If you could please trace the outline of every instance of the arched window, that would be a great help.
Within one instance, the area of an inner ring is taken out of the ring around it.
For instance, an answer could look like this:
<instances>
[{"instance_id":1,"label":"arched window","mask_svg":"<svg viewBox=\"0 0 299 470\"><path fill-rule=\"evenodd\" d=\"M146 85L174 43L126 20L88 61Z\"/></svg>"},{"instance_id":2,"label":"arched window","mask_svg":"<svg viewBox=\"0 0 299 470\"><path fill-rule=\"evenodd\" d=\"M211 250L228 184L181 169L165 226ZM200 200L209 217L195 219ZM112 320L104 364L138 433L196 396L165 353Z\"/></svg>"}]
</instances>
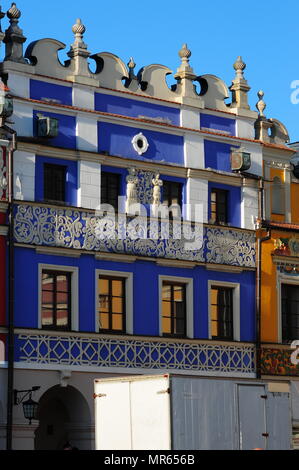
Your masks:
<instances>
[{"instance_id":1,"label":"arched window","mask_svg":"<svg viewBox=\"0 0 299 470\"><path fill-rule=\"evenodd\" d=\"M284 214L285 212L285 205L284 190L284 186L280 178L276 176L275 176L273 180L272 191L272 213L277 214Z\"/></svg>"}]
</instances>

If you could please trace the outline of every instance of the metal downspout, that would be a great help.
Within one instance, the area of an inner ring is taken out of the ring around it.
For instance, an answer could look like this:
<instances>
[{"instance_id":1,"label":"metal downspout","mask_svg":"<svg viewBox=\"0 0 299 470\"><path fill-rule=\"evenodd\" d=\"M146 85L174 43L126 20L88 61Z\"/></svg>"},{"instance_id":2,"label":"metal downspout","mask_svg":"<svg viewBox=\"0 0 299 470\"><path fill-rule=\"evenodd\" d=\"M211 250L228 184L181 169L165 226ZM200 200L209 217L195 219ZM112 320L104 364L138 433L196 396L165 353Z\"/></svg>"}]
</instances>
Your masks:
<instances>
[{"instance_id":1,"label":"metal downspout","mask_svg":"<svg viewBox=\"0 0 299 470\"><path fill-rule=\"evenodd\" d=\"M7 447L6 445L7 450L12 450L12 437L13 415L13 399L14 377L14 231L13 208L13 185L14 181L13 176L13 155L16 148L16 132L12 129L4 125L2 128L12 135L12 140L8 154L8 220L9 230L8 243L9 247L8 264L8 364L7 387Z\"/></svg>"}]
</instances>

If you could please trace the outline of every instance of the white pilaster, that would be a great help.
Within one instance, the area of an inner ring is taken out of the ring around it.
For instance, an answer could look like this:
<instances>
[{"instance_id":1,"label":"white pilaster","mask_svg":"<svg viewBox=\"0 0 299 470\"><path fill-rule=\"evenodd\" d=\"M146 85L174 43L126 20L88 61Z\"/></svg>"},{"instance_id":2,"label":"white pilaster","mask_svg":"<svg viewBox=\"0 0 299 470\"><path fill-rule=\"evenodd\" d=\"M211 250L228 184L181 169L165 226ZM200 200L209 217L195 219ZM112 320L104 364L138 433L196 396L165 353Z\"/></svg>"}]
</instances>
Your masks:
<instances>
[{"instance_id":1,"label":"white pilaster","mask_svg":"<svg viewBox=\"0 0 299 470\"><path fill-rule=\"evenodd\" d=\"M242 197L241 198L241 226L242 228L254 230L255 217L258 217L258 189L250 187L243 187L241 190Z\"/></svg>"},{"instance_id":2,"label":"white pilaster","mask_svg":"<svg viewBox=\"0 0 299 470\"><path fill-rule=\"evenodd\" d=\"M191 110L189 109L183 109L185 108L181 109L180 118L181 126L184 127L194 129L200 129L200 116L198 111Z\"/></svg>"},{"instance_id":3,"label":"white pilaster","mask_svg":"<svg viewBox=\"0 0 299 470\"><path fill-rule=\"evenodd\" d=\"M242 142L240 146L245 150L243 151L249 152L251 155L251 166L249 170L247 171L258 176L262 176L263 174L263 163L262 146L259 144L252 143L248 142Z\"/></svg>"},{"instance_id":4,"label":"white pilaster","mask_svg":"<svg viewBox=\"0 0 299 470\"><path fill-rule=\"evenodd\" d=\"M254 139L255 137L254 121L250 119L247 118L237 117L236 122L236 136L239 137L243 138Z\"/></svg>"},{"instance_id":5,"label":"white pilaster","mask_svg":"<svg viewBox=\"0 0 299 470\"><path fill-rule=\"evenodd\" d=\"M30 79L24 75L14 74L16 73L9 72L8 77L8 82L7 84L9 88L11 93L16 96L19 96L25 98L30 98Z\"/></svg>"},{"instance_id":6,"label":"white pilaster","mask_svg":"<svg viewBox=\"0 0 299 470\"><path fill-rule=\"evenodd\" d=\"M31 104L27 103L21 103L14 100L14 113L11 120L15 123L13 127L17 132L18 136L32 137L33 133L33 108Z\"/></svg>"},{"instance_id":7,"label":"white pilaster","mask_svg":"<svg viewBox=\"0 0 299 470\"><path fill-rule=\"evenodd\" d=\"M93 152L97 152L98 147L97 134L97 120L93 119L80 115L77 115L77 148L80 150L90 151Z\"/></svg>"},{"instance_id":8,"label":"white pilaster","mask_svg":"<svg viewBox=\"0 0 299 470\"><path fill-rule=\"evenodd\" d=\"M100 203L101 189L101 166L99 163L93 162L82 161L78 163L79 167L78 169L79 179L79 186L78 203L79 207L82 207L90 209L96 209Z\"/></svg>"},{"instance_id":9,"label":"white pilaster","mask_svg":"<svg viewBox=\"0 0 299 470\"><path fill-rule=\"evenodd\" d=\"M19 200L34 201L35 197L35 154L30 153L22 151L16 151L14 154L14 198Z\"/></svg>"},{"instance_id":10,"label":"white pilaster","mask_svg":"<svg viewBox=\"0 0 299 470\"><path fill-rule=\"evenodd\" d=\"M184 155L185 167L190 168L204 168L204 140L201 136L194 134L190 133L186 133L184 139Z\"/></svg>"},{"instance_id":11,"label":"white pilaster","mask_svg":"<svg viewBox=\"0 0 299 470\"><path fill-rule=\"evenodd\" d=\"M202 211L203 218L202 223L208 223L208 181L195 178L189 178L187 184L187 207L186 216L187 220L194 220L194 217L196 205L198 205L198 210Z\"/></svg>"},{"instance_id":12,"label":"white pilaster","mask_svg":"<svg viewBox=\"0 0 299 470\"><path fill-rule=\"evenodd\" d=\"M74 84L73 87L73 106L88 109L94 110L94 90L87 87L83 87L79 85Z\"/></svg>"}]
</instances>

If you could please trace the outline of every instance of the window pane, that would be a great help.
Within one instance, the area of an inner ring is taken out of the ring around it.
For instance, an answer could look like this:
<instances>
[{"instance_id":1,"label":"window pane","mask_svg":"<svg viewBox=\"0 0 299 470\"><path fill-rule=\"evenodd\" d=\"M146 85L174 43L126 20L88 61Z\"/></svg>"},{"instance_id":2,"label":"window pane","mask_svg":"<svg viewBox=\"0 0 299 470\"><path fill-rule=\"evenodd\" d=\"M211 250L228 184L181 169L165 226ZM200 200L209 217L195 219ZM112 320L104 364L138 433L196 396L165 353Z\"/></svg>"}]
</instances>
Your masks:
<instances>
[{"instance_id":1,"label":"window pane","mask_svg":"<svg viewBox=\"0 0 299 470\"><path fill-rule=\"evenodd\" d=\"M44 290L53 291L54 280L52 276L48 273L44 273L43 271L42 278L42 289Z\"/></svg>"},{"instance_id":2,"label":"window pane","mask_svg":"<svg viewBox=\"0 0 299 470\"><path fill-rule=\"evenodd\" d=\"M171 302L163 301L162 304L162 315L165 316L170 317L171 315Z\"/></svg>"},{"instance_id":3,"label":"window pane","mask_svg":"<svg viewBox=\"0 0 299 470\"><path fill-rule=\"evenodd\" d=\"M44 199L62 202L65 202L65 197L66 175L66 167L62 165L51 164L45 163L44 166Z\"/></svg>"},{"instance_id":4,"label":"window pane","mask_svg":"<svg viewBox=\"0 0 299 470\"><path fill-rule=\"evenodd\" d=\"M212 321L212 325L211 332L212 337L214 338L219 336L218 329L218 321Z\"/></svg>"},{"instance_id":5,"label":"window pane","mask_svg":"<svg viewBox=\"0 0 299 470\"><path fill-rule=\"evenodd\" d=\"M115 330L122 331L123 329L123 316L121 315L117 315L113 314L112 319L112 329Z\"/></svg>"},{"instance_id":6,"label":"window pane","mask_svg":"<svg viewBox=\"0 0 299 470\"><path fill-rule=\"evenodd\" d=\"M116 297L112 298L112 312L115 313L122 313L123 311L123 299L121 298Z\"/></svg>"},{"instance_id":7,"label":"window pane","mask_svg":"<svg viewBox=\"0 0 299 470\"><path fill-rule=\"evenodd\" d=\"M174 300L177 301L183 301L183 296L184 288L181 286L174 286Z\"/></svg>"},{"instance_id":8,"label":"window pane","mask_svg":"<svg viewBox=\"0 0 299 470\"><path fill-rule=\"evenodd\" d=\"M58 275L56 279L56 285L57 291L62 292L68 292L68 279L66 275Z\"/></svg>"},{"instance_id":9,"label":"window pane","mask_svg":"<svg viewBox=\"0 0 299 470\"><path fill-rule=\"evenodd\" d=\"M53 324L53 310L44 308L42 308L42 326L52 326Z\"/></svg>"},{"instance_id":10,"label":"window pane","mask_svg":"<svg viewBox=\"0 0 299 470\"><path fill-rule=\"evenodd\" d=\"M120 280L113 280L112 283L112 294L113 296L117 296L121 297L123 294L123 282Z\"/></svg>"},{"instance_id":11,"label":"window pane","mask_svg":"<svg viewBox=\"0 0 299 470\"><path fill-rule=\"evenodd\" d=\"M107 295L100 295L99 298L99 308L101 312L108 312L109 310L109 296Z\"/></svg>"},{"instance_id":12,"label":"window pane","mask_svg":"<svg viewBox=\"0 0 299 470\"><path fill-rule=\"evenodd\" d=\"M179 335L184 335L185 333L185 319L183 318L177 318L174 320L175 324L175 333Z\"/></svg>"},{"instance_id":13,"label":"window pane","mask_svg":"<svg viewBox=\"0 0 299 470\"><path fill-rule=\"evenodd\" d=\"M63 309L61 308L67 309L68 307L68 293L62 293L58 292L56 298L57 299L56 301L57 309Z\"/></svg>"},{"instance_id":14,"label":"window pane","mask_svg":"<svg viewBox=\"0 0 299 470\"><path fill-rule=\"evenodd\" d=\"M99 324L100 328L105 329L109 329L109 315L107 314L101 313L99 317Z\"/></svg>"},{"instance_id":15,"label":"window pane","mask_svg":"<svg viewBox=\"0 0 299 470\"><path fill-rule=\"evenodd\" d=\"M169 285L163 284L162 289L162 299L165 300L170 300L171 298L171 286Z\"/></svg>"},{"instance_id":16,"label":"window pane","mask_svg":"<svg viewBox=\"0 0 299 470\"><path fill-rule=\"evenodd\" d=\"M165 334L171 334L171 319L169 318L162 318L162 333Z\"/></svg>"},{"instance_id":17,"label":"window pane","mask_svg":"<svg viewBox=\"0 0 299 470\"><path fill-rule=\"evenodd\" d=\"M99 278L99 292L102 294L109 294L109 283L108 279Z\"/></svg>"},{"instance_id":18,"label":"window pane","mask_svg":"<svg viewBox=\"0 0 299 470\"><path fill-rule=\"evenodd\" d=\"M68 311L66 310L57 310L57 326L63 327L61 326L67 326L68 324Z\"/></svg>"}]
</instances>

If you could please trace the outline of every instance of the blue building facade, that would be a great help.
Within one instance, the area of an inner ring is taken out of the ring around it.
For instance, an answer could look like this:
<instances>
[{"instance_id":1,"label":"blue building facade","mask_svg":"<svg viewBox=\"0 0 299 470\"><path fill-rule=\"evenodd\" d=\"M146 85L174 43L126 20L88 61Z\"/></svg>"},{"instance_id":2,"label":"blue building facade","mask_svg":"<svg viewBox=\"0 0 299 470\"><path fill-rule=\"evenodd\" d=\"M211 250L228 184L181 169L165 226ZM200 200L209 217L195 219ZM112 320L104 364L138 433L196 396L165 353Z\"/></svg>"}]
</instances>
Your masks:
<instances>
[{"instance_id":1,"label":"blue building facade","mask_svg":"<svg viewBox=\"0 0 299 470\"><path fill-rule=\"evenodd\" d=\"M39 421L14 438L15 447L21 446L24 438L30 448L58 448L63 440L70 439L82 448L93 447L93 419L92 380L106 375L143 374L167 372L204 377L217 377L221 380L254 380L256 376L256 253L255 222L258 215L258 178L262 175L263 143L255 138L254 124L259 115L247 105L248 86L243 74L245 65L239 57L235 65L236 75L231 86L232 98L230 105L223 102L231 95L225 83L213 75L202 76L203 93L198 94L192 86L196 76L189 62L191 53L185 44L179 53L180 63L171 90L162 78L168 68L151 64L135 74L133 60L126 66L121 59L110 53L93 54L98 66L95 74L89 70L87 60L90 56L83 38L84 28L79 19L73 29L75 39L68 54L71 61L63 65L57 59L57 51L65 46L57 40L44 39L30 44L23 56L24 35L17 45L19 54L12 52L15 39L10 31L6 32L6 56L1 66L14 99L14 126L19 140L14 157L14 359L16 389L39 384ZM251 165L247 173L234 171L231 159L232 151L250 153ZM158 218L156 211L171 207L175 206L171 213ZM16 426L22 427L21 411L14 409ZM3 324L1 333L5 339L6 330ZM54 410L59 401L60 413ZM0 397L4 407L5 394Z\"/></svg>"}]
</instances>

